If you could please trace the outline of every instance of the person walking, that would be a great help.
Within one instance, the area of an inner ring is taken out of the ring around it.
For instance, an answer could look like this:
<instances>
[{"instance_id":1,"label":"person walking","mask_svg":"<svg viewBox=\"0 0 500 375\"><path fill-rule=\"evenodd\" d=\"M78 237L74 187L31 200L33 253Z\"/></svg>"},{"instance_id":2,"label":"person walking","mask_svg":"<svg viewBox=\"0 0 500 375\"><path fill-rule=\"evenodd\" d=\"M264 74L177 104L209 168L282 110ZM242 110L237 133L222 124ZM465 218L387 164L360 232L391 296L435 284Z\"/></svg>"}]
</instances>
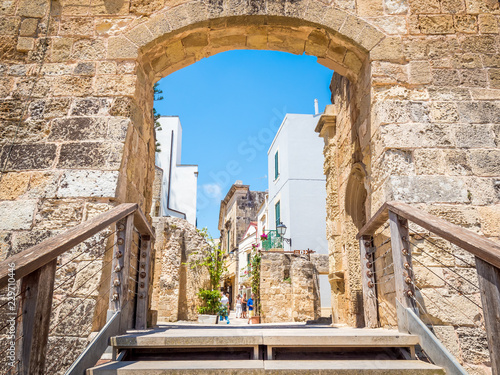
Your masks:
<instances>
[{"instance_id":1,"label":"person walking","mask_svg":"<svg viewBox=\"0 0 500 375\"><path fill-rule=\"evenodd\" d=\"M241 318L242 312L242 298L240 294L238 294L236 302L236 318Z\"/></svg>"},{"instance_id":2,"label":"person walking","mask_svg":"<svg viewBox=\"0 0 500 375\"><path fill-rule=\"evenodd\" d=\"M249 315L249 319L247 324L251 324L250 323L251 318L254 316L254 303L255 295L253 292L250 299L248 299L247 303Z\"/></svg>"},{"instance_id":3,"label":"person walking","mask_svg":"<svg viewBox=\"0 0 500 375\"><path fill-rule=\"evenodd\" d=\"M242 301L242 318L246 319L247 317L247 301L246 294L244 294Z\"/></svg>"},{"instance_id":4,"label":"person walking","mask_svg":"<svg viewBox=\"0 0 500 375\"><path fill-rule=\"evenodd\" d=\"M221 303L221 309L220 314L221 320L222 322L225 318L226 320L228 325L230 323L228 315L229 315L229 293L224 294L224 292L220 301Z\"/></svg>"}]
</instances>

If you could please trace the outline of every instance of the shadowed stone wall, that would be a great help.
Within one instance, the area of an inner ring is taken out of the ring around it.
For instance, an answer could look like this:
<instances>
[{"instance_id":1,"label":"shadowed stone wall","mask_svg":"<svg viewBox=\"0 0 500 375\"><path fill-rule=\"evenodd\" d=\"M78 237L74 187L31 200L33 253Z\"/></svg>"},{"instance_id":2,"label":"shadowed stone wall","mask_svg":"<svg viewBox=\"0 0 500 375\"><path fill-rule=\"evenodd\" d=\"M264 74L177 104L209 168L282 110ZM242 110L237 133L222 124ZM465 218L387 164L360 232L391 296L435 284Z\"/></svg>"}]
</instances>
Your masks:
<instances>
[{"instance_id":1,"label":"shadowed stone wall","mask_svg":"<svg viewBox=\"0 0 500 375\"><path fill-rule=\"evenodd\" d=\"M157 320L161 322L184 320L197 320L198 315L197 308L200 304L197 294L200 288L209 288L209 278L208 271L201 267L191 267L192 263L201 260L203 256L202 252L208 245L203 238L197 232L195 227L183 219L171 217L154 217L153 222L156 234L155 251L156 255L153 285L152 309L157 311L158 315Z\"/></svg>"},{"instance_id":2,"label":"shadowed stone wall","mask_svg":"<svg viewBox=\"0 0 500 375\"><path fill-rule=\"evenodd\" d=\"M321 312L318 275L327 269L328 259L327 255L319 255L313 254L309 260L306 256L298 256L290 254L262 252L260 280L260 289L261 315L263 323L290 322L304 322L318 319Z\"/></svg>"},{"instance_id":3,"label":"shadowed stone wall","mask_svg":"<svg viewBox=\"0 0 500 375\"><path fill-rule=\"evenodd\" d=\"M307 0L222 0L192 1L94 0L90 1L4 0L0 1L0 164L3 172L0 184L0 240L4 257L28 241L57 233L86 219L85 212L95 205L111 206L121 202L138 202L147 214L150 210L154 174L153 83L166 75L210 55L233 49L266 49L318 56L318 61L350 80L352 96L344 98L353 110L336 132L340 152L335 155L333 146L325 151L329 187L327 206L329 242L332 268L331 279L344 278L336 295L338 319L351 325L360 324L356 270L350 271L358 250L352 242L342 243L343 236L354 231L342 200L356 164L363 171L366 190L365 214L368 218L385 200L396 199L420 205L427 210L438 206L440 214L469 222L477 219L477 230L493 238L500 238L499 163L500 124L499 3L495 0L337 0L329 1Z\"/></svg>"}]
</instances>

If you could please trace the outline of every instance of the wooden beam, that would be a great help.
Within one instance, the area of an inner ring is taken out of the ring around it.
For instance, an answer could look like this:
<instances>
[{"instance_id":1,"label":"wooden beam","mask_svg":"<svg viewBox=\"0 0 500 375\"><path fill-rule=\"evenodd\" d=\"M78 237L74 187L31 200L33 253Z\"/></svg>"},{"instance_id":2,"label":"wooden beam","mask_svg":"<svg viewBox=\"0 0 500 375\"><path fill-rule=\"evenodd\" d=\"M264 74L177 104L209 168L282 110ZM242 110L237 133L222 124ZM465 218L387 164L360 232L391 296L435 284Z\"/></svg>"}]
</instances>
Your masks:
<instances>
[{"instance_id":1,"label":"wooden beam","mask_svg":"<svg viewBox=\"0 0 500 375\"><path fill-rule=\"evenodd\" d=\"M360 230L356 237L358 240L364 235L373 235L377 229L383 225L388 219L387 203L384 203L366 224Z\"/></svg>"},{"instance_id":2,"label":"wooden beam","mask_svg":"<svg viewBox=\"0 0 500 375\"><path fill-rule=\"evenodd\" d=\"M500 245L489 239L438 217L418 209L406 203L400 202L386 202L360 231L357 236L358 240L363 235L372 235L387 219L389 210L454 244L468 251L477 257L500 269Z\"/></svg>"},{"instance_id":3,"label":"wooden beam","mask_svg":"<svg viewBox=\"0 0 500 375\"><path fill-rule=\"evenodd\" d=\"M136 310L136 316L135 329L143 330L147 328L147 318L149 295L149 284L151 272L151 240L149 236L141 236L141 245L139 257L138 287Z\"/></svg>"},{"instance_id":4,"label":"wooden beam","mask_svg":"<svg viewBox=\"0 0 500 375\"><path fill-rule=\"evenodd\" d=\"M132 214L117 223L116 241L113 250L113 257L110 281L109 310L114 311L122 310L128 298L128 289L129 283L131 248L133 236L134 218ZM122 321L124 318L123 313L122 315Z\"/></svg>"},{"instance_id":5,"label":"wooden beam","mask_svg":"<svg viewBox=\"0 0 500 375\"><path fill-rule=\"evenodd\" d=\"M150 236L153 240L155 239L155 235L153 227L152 227L144 214L140 208L135 211L134 218L134 224L137 229L140 233L141 235L145 235Z\"/></svg>"},{"instance_id":6,"label":"wooden beam","mask_svg":"<svg viewBox=\"0 0 500 375\"><path fill-rule=\"evenodd\" d=\"M48 338L52 304L56 266L56 260L54 260L26 276L21 280L21 290L22 294L20 306L21 315L18 327L17 337L21 337L18 349L18 354L20 369L19 374L26 375L43 375L45 371L46 350Z\"/></svg>"},{"instance_id":7,"label":"wooden beam","mask_svg":"<svg viewBox=\"0 0 500 375\"><path fill-rule=\"evenodd\" d=\"M387 204L388 209L416 224L434 233L456 245L468 251L477 257L499 268L500 268L500 245L495 242L473 232L451 223L445 220L415 208L405 203L399 202L391 202Z\"/></svg>"},{"instance_id":8,"label":"wooden beam","mask_svg":"<svg viewBox=\"0 0 500 375\"><path fill-rule=\"evenodd\" d=\"M362 275L363 301L365 324L366 327L371 328L375 328L379 326L378 317L376 293L375 275L374 271L373 254L371 250L372 236L363 236L359 239L360 249L361 269Z\"/></svg>"},{"instance_id":9,"label":"wooden beam","mask_svg":"<svg viewBox=\"0 0 500 375\"><path fill-rule=\"evenodd\" d=\"M484 317L488 342L488 346L490 354L493 375L500 375L500 292L500 270L481 259L476 256L476 267L477 271Z\"/></svg>"},{"instance_id":10,"label":"wooden beam","mask_svg":"<svg viewBox=\"0 0 500 375\"><path fill-rule=\"evenodd\" d=\"M417 315L418 312L414 298L415 294L414 288L412 282L414 281L411 257L411 249L409 245L408 228L408 221L389 210L389 215L391 239L392 254L394 273L394 278L396 295L396 299L403 307L412 309ZM401 328L398 320L398 327Z\"/></svg>"},{"instance_id":11,"label":"wooden beam","mask_svg":"<svg viewBox=\"0 0 500 375\"><path fill-rule=\"evenodd\" d=\"M59 235L52 237L34 246L15 255L0 263L0 289L7 287L9 275L9 263L15 263L15 279L17 280L26 276L55 259L60 255L70 249L104 229L118 220L132 213L138 209L138 204L126 203L128 204L122 204L63 233Z\"/></svg>"}]
</instances>

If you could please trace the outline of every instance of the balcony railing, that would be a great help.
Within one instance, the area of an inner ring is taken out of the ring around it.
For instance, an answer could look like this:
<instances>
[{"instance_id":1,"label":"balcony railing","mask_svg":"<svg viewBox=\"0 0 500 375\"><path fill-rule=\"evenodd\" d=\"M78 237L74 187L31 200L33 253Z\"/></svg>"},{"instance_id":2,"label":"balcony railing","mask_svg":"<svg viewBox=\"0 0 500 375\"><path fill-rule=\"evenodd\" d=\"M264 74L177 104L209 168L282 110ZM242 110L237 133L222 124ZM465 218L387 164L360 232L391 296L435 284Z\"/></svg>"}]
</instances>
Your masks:
<instances>
[{"instance_id":1,"label":"balcony railing","mask_svg":"<svg viewBox=\"0 0 500 375\"><path fill-rule=\"evenodd\" d=\"M279 235L276 230L266 230L265 233L267 235L267 239L263 239L261 240L262 244L262 248L265 250L278 249L283 249L283 238L279 236Z\"/></svg>"}]
</instances>

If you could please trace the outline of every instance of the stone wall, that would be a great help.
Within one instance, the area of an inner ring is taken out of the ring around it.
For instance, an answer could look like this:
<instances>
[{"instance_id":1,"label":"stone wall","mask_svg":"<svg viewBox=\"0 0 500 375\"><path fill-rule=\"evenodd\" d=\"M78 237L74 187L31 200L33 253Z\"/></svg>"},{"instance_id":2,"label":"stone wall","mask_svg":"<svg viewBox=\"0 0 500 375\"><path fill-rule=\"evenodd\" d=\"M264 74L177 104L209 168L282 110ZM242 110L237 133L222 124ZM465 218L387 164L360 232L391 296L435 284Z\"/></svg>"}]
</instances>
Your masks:
<instances>
[{"instance_id":1,"label":"stone wall","mask_svg":"<svg viewBox=\"0 0 500 375\"><path fill-rule=\"evenodd\" d=\"M209 288L209 282L208 270L201 267L191 267L192 263L203 258L202 252L208 245L204 239L197 233L196 228L184 219L172 217L154 217L153 222L156 235L155 250L156 254L153 286L152 309L157 311L158 317L158 322L164 322L182 320L197 320L198 315L197 308L200 304L197 294L200 288Z\"/></svg>"},{"instance_id":2,"label":"stone wall","mask_svg":"<svg viewBox=\"0 0 500 375\"><path fill-rule=\"evenodd\" d=\"M136 201L149 214L154 173L153 83L166 75L203 58L231 49L266 49L318 56L318 61L350 80L350 89L336 77L345 104L340 103L338 131L328 134L328 146L325 150L328 194L327 207L331 276L338 319L351 325L361 325L359 274L356 267L357 248L351 237L361 222L360 212L369 218L384 201L395 199L417 204L427 210L438 208L439 215L463 222L477 220L477 230L493 238L500 238L499 164L500 122L499 2L495 0L347 0L327 2L315 0L193 1L95 0L91 1L1 0L0 7L0 120L1 128L0 233L3 255L12 253L25 237L30 241L53 234L85 219L88 207ZM355 186L357 194L347 197L349 186Z\"/></svg>"},{"instance_id":3,"label":"stone wall","mask_svg":"<svg viewBox=\"0 0 500 375\"><path fill-rule=\"evenodd\" d=\"M319 273L327 269L328 257L324 255L316 255L310 259L306 256L298 256L291 254L262 252L260 280L261 321L265 323L288 322L303 322L318 319L320 315Z\"/></svg>"}]
</instances>

